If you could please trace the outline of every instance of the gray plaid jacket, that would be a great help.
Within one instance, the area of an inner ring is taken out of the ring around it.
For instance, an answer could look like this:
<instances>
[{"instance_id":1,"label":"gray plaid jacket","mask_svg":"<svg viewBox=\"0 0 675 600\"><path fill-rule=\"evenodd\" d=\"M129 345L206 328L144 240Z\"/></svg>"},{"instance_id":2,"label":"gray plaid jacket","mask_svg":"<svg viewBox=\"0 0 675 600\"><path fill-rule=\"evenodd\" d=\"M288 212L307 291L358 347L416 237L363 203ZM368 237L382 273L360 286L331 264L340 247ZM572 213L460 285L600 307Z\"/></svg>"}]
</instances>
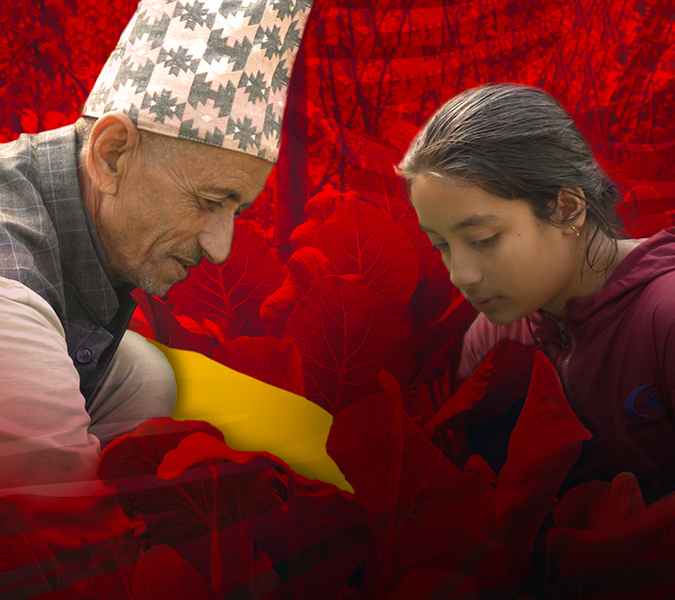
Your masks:
<instances>
[{"instance_id":1,"label":"gray plaid jacket","mask_svg":"<svg viewBox=\"0 0 675 600\"><path fill-rule=\"evenodd\" d=\"M0 145L0 276L21 282L41 296L52 306L64 327L69 354L80 376L80 390L87 401L93 396L128 324L136 303L130 295L132 286L113 286L96 251L88 224L77 175L75 126L69 126L35 135L23 135L12 143Z\"/></svg>"}]
</instances>

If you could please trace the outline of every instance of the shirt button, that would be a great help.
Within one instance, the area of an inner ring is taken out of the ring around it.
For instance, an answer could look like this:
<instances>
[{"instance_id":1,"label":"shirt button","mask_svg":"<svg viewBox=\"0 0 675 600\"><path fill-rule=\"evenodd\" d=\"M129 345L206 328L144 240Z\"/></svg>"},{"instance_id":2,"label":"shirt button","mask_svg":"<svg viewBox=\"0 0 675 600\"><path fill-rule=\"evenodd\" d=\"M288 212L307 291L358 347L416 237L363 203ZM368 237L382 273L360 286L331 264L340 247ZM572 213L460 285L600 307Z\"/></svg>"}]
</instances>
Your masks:
<instances>
[{"instance_id":1,"label":"shirt button","mask_svg":"<svg viewBox=\"0 0 675 600\"><path fill-rule=\"evenodd\" d=\"M76 354L76 358L79 363L88 363L92 360L94 355L93 351L90 348L86 347L78 350Z\"/></svg>"}]
</instances>

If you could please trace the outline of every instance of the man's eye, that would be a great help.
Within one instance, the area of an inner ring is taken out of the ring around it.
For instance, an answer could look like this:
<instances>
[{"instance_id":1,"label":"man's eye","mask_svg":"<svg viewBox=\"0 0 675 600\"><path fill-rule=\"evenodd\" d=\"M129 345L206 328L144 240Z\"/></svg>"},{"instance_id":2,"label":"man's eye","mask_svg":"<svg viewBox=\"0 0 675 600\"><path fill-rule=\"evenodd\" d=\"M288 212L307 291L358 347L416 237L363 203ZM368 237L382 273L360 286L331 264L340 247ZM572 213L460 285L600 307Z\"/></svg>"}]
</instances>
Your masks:
<instances>
[{"instance_id":1,"label":"man's eye","mask_svg":"<svg viewBox=\"0 0 675 600\"><path fill-rule=\"evenodd\" d=\"M486 238L475 240L471 243L475 247L479 247L479 248L491 246L496 242L498 238L498 234L493 235L493 236Z\"/></svg>"},{"instance_id":2,"label":"man's eye","mask_svg":"<svg viewBox=\"0 0 675 600\"><path fill-rule=\"evenodd\" d=\"M216 201L211 200L204 198L201 199L201 200L203 204L206 209L213 210L221 207L221 203Z\"/></svg>"}]
</instances>

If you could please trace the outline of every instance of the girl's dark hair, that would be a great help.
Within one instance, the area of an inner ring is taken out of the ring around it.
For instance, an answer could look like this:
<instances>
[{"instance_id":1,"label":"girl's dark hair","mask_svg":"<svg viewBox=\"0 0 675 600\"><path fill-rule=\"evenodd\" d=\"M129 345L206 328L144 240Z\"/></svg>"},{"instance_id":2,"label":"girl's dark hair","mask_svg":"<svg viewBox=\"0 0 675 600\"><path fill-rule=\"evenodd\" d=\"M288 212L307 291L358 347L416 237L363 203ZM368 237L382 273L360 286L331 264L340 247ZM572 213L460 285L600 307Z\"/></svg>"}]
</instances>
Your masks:
<instances>
[{"instance_id":1,"label":"girl's dark hair","mask_svg":"<svg viewBox=\"0 0 675 600\"><path fill-rule=\"evenodd\" d=\"M580 188L584 193L591 236L587 245L587 258L591 268L596 261L590 259L589 253L598 235L604 234L611 242L614 256L622 225L614 209L620 201L619 190L600 165L571 117L559 103L543 90L523 85L511 84L488 84L466 91L451 99L439 109L417 135L397 169L398 174L411 182L419 175L429 173L479 186L489 192L505 199L520 199L530 203L537 217L560 228L573 224L579 212L564 221L555 218L557 197L563 188Z\"/></svg>"}]
</instances>

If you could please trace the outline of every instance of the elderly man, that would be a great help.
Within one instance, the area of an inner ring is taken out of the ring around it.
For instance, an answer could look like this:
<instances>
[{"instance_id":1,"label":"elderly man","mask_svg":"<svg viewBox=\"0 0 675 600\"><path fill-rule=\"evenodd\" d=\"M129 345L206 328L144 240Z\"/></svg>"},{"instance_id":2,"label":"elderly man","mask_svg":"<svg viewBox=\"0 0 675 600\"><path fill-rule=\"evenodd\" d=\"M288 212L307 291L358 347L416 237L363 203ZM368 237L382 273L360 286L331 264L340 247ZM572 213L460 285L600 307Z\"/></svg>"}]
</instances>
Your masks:
<instances>
[{"instance_id":1,"label":"elderly man","mask_svg":"<svg viewBox=\"0 0 675 600\"><path fill-rule=\"evenodd\" d=\"M203 258L221 264L229 255L235 218L258 197L277 157L281 122L291 70L311 1L143 0L102 72L76 125L35 135L26 135L0 148L0 457L0 494L48 489L57 496L64 481L69 495L78 481L86 486L93 479L101 445L149 419L171 415L176 391L171 369L159 351L126 328L135 306L129 292L136 286L154 295L163 295Z\"/></svg>"}]
</instances>

